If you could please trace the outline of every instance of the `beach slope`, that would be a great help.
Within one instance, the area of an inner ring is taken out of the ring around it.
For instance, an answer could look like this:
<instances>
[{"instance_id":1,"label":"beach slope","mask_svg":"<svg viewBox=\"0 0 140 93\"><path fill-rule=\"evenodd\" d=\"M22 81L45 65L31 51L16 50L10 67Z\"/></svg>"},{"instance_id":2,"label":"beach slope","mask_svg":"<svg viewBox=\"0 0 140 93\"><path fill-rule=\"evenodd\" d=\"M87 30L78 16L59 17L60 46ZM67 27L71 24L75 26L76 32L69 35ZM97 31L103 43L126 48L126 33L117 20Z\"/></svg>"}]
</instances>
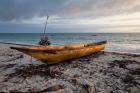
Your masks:
<instances>
[{"instance_id":1,"label":"beach slope","mask_svg":"<svg viewBox=\"0 0 140 93\"><path fill-rule=\"evenodd\" d=\"M10 49L9 47L14 45L6 44L0 44L0 92L40 92L45 93L43 92L56 93L94 93L92 92L99 93L140 93L140 55L124 53L108 52L102 52L85 57L74 60L61 63L49 66L45 64L44 64L37 60L32 58L29 56L15 50Z\"/></svg>"}]
</instances>

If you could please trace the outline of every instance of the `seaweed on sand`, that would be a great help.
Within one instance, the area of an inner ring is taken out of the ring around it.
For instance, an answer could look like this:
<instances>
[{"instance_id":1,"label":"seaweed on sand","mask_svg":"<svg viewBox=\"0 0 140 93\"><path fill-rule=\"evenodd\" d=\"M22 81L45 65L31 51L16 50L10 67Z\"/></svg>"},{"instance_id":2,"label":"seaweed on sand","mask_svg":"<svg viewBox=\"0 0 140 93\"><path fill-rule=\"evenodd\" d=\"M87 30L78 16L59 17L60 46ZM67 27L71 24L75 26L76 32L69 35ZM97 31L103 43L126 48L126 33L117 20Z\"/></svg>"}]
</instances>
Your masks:
<instances>
[{"instance_id":1,"label":"seaweed on sand","mask_svg":"<svg viewBox=\"0 0 140 93\"><path fill-rule=\"evenodd\" d=\"M140 64L140 63L134 60L114 60L114 61L109 63L110 67L120 66L118 67L121 68L127 69L126 66L126 65L131 64Z\"/></svg>"},{"instance_id":2,"label":"seaweed on sand","mask_svg":"<svg viewBox=\"0 0 140 93\"><path fill-rule=\"evenodd\" d=\"M10 74L6 75L8 78L7 79L13 78L13 77L17 76L25 78L28 77L32 77L34 75L46 76L50 75L48 66L46 64L40 65L31 65L31 64L28 66L22 66L15 69L15 72Z\"/></svg>"},{"instance_id":3,"label":"seaweed on sand","mask_svg":"<svg viewBox=\"0 0 140 93\"><path fill-rule=\"evenodd\" d=\"M133 70L132 69L129 73L133 75L140 75L140 68L136 68L138 69Z\"/></svg>"},{"instance_id":4,"label":"seaweed on sand","mask_svg":"<svg viewBox=\"0 0 140 93\"><path fill-rule=\"evenodd\" d=\"M122 79L122 80L124 83L129 85L130 86L135 86L139 85L140 87L140 83L138 83L135 79L135 78L132 74L128 74L123 78Z\"/></svg>"},{"instance_id":5,"label":"seaweed on sand","mask_svg":"<svg viewBox=\"0 0 140 93\"><path fill-rule=\"evenodd\" d=\"M138 68L134 70L130 70L126 76L123 80L124 83L131 85L138 86L136 85L140 86L140 83L136 80L135 76L136 78L136 74L138 78L139 77L140 79L140 68Z\"/></svg>"},{"instance_id":6,"label":"seaweed on sand","mask_svg":"<svg viewBox=\"0 0 140 93\"><path fill-rule=\"evenodd\" d=\"M136 69L132 68L128 68L127 65L131 65L134 64L138 66L140 66L140 63L134 60L115 60L113 61L109 63L108 63L110 67L107 67L109 68L105 70L104 73L111 73L109 74L112 78L112 76L116 78L121 80L122 84L124 84L124 90L126 91L130 91L129 88L134 87L140 87L140 82L139 84L140 78L139 80L140 76L140 68L134 68ZM117 67L118 69L115 68Z\"/></svg>"},{"instance_id":7,"label":"seaweed on sand","mask_svg":"<svg viewBox=\"0 0 140 93\"><path fill-rule=\"evenodd\" d=\"M4 60L0 62L7 62L12 61L23 58L25 56L21 55L18 55L20 56L16 56L8 60Z\"/></svg>"},{"instance_id":8,"label":"seaweed on sand","mask_svg":"<svg viewBox=\"0 0 140 93\"><path fill-rule=\"evenodd\" d=\"M31 91L27 93L43 93L56 91L60 90L64 88L63 86L58 84L59 85L55 85L47 88L40 91L33 92ZM13 93L26 93L28 92L24 92L16 90L12 90L8 92Z\"/></svg>"},{"instance_id":9,"label":"seaweed on sand","mask_svg":"<svg viewBox=\"0 0 140 93\"><path fill-rule=\"evenodd\" d=\"M0 68L4 67L3 68L5 69L14 67L16 64L6 64L8 65L2 64L4 65L0 65Z\"/></svg>"}]
</instances>

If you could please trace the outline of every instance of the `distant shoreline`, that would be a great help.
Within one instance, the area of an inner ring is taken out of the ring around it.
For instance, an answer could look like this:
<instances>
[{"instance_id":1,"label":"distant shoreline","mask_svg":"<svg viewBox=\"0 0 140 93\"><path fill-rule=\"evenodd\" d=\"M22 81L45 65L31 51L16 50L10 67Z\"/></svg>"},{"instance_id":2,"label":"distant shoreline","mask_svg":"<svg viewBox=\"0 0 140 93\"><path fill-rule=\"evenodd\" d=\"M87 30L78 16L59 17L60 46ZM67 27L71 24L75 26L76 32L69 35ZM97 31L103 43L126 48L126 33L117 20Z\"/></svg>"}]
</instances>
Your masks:
<instances>
[{"instance_id":1,"label":"distant shoreline","mask_svg":"<svg viewBox=\"0 0 140 93\"><path fill-rule=\"evenodd\" d=\"M84 33L86 32L81 33L83 32L77 32L73 33L75 32L70 33L70 32L65 33L61 32L57 33L59 32L49 32L45 34L91 34L89 33L94 34L140 34L140 32L128 33L123 33L125 32L121 33L105 33L107 32L103 33L99 33L89 32ZM41 33L0 33L1 34L44 34L40 32Z\"/></svg>"}]
</instances>

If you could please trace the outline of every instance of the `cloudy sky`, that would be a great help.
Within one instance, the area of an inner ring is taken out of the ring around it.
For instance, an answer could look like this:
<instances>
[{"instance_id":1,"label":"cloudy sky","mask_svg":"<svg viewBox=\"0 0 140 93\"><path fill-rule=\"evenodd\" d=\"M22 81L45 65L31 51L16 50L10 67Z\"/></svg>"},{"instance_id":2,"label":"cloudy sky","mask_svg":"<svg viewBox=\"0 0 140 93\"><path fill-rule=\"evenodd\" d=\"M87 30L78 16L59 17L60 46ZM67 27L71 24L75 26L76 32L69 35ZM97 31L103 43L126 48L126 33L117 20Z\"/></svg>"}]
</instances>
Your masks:
<instances>
[{"instance_id":1,"label":"cloudy sky","mask_svg":"<svg viewBox=\"0 0 140 93\"><path fill-rule=\"evenodd\" d=\"M64 33L70 32L68 33L76 32L87 33L85 32L102 33L107 33L105 32L113 33L120 32L127 33L131 32L132 33L139 32L140 34L140 0L0 0L0 32L3 33L30 33L34 32L35 33L39 33L43 32L44 25L45 23L46 15L50 16L48 23L48 27L47 32L57 33L66 32Z\"/></svg>"}]
</instances>

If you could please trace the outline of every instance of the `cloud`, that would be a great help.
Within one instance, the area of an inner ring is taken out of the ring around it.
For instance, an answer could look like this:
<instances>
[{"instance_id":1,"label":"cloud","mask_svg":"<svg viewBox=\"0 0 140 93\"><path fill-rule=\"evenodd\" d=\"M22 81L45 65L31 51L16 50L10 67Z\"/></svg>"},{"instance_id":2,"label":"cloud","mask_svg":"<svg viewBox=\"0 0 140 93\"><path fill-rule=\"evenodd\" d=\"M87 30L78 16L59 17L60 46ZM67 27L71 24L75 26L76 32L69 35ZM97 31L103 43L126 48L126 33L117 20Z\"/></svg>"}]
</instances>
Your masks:
<instances>
[{"instance_id":1,"label":"cloud","mask_svg":"<svg viewBox=\"0 0 140 93\"><path fill-rule=\"evenodd\" d=\"M75 18L80 17L97 17L104 16L113 15L121 13L126 13L138 11L140 10L140 4L139 0L0 0L0 20L7 21L15 20L30 19L34 17L42 17L47 15L63 17L63 18L67 17L71 17Z\"/></svg>"}]
</instances>

